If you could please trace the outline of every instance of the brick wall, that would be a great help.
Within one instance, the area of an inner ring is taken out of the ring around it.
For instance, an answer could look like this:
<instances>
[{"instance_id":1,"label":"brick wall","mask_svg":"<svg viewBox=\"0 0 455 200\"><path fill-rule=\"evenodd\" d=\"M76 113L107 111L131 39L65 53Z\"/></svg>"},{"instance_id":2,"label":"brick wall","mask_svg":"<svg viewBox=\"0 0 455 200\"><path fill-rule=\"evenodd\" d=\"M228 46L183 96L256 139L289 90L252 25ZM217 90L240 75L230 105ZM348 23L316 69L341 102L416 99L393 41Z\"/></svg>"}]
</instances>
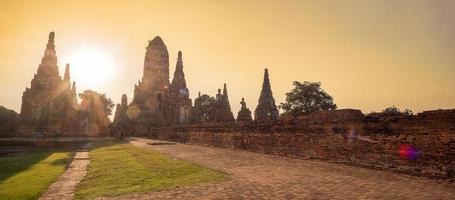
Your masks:
<instances>
[{"instance_id":1,"label":"brick wall","mask_svg":"<svg viewBox=\"0 0 455 200\"><path fill-rule=\"evenodd\" d=\"M281 120L271 124L205 124L165 128L152 130L148 136L160 139L188 143L234 148L264 153L322 159L351 164L391 170L411 174L444 179L453 179L455 172L455 110L445 110L427 111L411 117L388 117L372 118L364 116L359 110L346 109L317 113L296 119Z\"/></svg>"}]
</instances>

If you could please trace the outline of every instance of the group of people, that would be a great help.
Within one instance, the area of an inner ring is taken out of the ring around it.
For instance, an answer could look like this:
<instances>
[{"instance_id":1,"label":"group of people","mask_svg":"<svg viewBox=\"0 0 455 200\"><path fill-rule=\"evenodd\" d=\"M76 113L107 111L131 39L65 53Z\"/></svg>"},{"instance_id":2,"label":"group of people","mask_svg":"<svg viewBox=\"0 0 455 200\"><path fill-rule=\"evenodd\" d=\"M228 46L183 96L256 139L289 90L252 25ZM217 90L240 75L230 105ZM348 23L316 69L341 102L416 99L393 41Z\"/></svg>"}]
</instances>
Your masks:
<instances>
[{"instance_id":1,"label":"group of people","mask_svg":"<svg viewBox=\"0 0 455 200\"><path fill-rule=\"evenodd\" d=\"M113 130L113 133L112 133L114 137L118 140L123 140L125 136L125 133L123 131L117 130Z\"/></svg>"},{"instance_id":2,"label":"group of people","mask_svg":"<svg viewBox=\"0 0 455 200\"><path fill-rule=\"evenodd\" d=\"M44 131L36 131L35 134L35 140L44 140L46 136L46 132Z\"/></svg>"}]
</instances>

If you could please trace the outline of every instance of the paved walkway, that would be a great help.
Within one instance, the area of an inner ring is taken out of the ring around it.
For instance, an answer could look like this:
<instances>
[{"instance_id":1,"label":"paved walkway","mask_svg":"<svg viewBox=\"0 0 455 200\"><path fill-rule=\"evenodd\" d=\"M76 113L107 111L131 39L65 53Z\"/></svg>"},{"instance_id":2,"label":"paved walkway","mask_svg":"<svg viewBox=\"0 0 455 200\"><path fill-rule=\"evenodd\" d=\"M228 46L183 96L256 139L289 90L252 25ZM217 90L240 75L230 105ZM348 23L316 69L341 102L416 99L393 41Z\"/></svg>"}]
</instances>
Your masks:
<instances>
[{"instance_id":1,"label":"paved walkway","mask_svg":"<svg viewBox=\"0 0 455 200\"><path fill-rule=\"evenodd\" d=\"M42 200L69 200L73 199L77 184L82 180L86 173L86 168L90 162L89 153L88 151L91 144L90 142L83 146L77 151L75 156L72 162L68 168L62 176L60 176L58 180L52 184L40 198Z\"/></svg>"},{"instance_id":2,"label":"paved walkway","mask_svg":"<svg viewBox=\"0 0 455 200\"><path fill-rule=\"evenodd\" d=\"M218 183L207 183L189 187L184 187L165 190L140 195L138 194L121 197L120 199L387 199L455 199L455 188L454 184L440 183L433 180L394 173L324 162L307 160L228 149L202 146L180 144L174 145L149 145L150 140L136 138L131 141L132 144L151 149L182 159L198 163L211 168L221 170L231 174L230 180Z\"/></svg>"}]
</instances>

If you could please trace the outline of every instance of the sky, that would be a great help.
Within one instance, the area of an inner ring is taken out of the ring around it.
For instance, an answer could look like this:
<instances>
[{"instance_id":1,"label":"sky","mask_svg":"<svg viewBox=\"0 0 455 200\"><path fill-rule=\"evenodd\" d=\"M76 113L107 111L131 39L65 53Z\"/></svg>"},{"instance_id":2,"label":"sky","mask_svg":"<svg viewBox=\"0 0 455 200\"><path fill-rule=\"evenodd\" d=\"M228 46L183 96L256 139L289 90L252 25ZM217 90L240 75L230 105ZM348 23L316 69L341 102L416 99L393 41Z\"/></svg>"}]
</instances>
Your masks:
<instances>
[{"instance_id":1,"label":"sky","mask_svg":"<svg viewBox=\"0 0 455 200\"><path fill-rule=\"evenodd\" d=\"M92 89L105 94L119 104L122 94L126 94L132 100L134 85L142 76L145 48L150 40L159 34L169 49L171 81L179 49L183 52L184 71L191 98L197 97L198 91L214 96L217 90L227 83L229 98L234 114L238 112L241 98L244 97L248 107L254 112L261 89L264 68L268 67L273 92L277 104L285 101L285 93L291 90L293 81L320 81L324 89L333 96L339 108L356 108L364 112L379 111L391 105L411 109L415 113L427 110L455 108L455 11L455 0L349 0L337 1L315 0L285 0L193 1L88 0L0 0L0 105L19 111L23 92L36 72L45 48L49 32L54 30L59 69L62 75L66 63L71 62L72 79L76 81L79 94L86 89Z\"/></svg>"}]
</instances>

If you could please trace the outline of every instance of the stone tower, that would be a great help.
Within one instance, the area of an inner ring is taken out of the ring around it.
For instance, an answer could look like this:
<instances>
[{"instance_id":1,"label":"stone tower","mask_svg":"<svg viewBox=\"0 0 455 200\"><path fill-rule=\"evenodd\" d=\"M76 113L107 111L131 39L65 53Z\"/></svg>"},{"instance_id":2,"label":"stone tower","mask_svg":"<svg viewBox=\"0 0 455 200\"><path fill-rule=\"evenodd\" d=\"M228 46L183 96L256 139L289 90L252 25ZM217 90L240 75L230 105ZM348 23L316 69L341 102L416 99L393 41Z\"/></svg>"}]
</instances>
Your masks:
<instances>
[{"instance_id":1,"label":"stone tower","mask_svg":"<svg viewBox=\"0 0 455 200\"><path fill-rule=\"evenodd\" d=\"M183 68L182 52L179 52L176 65L176 69L171 85L169 79L169 54L166 46L161 38L158 36L150 41L146 49L143 72L143 76L134 89L134 96L132 102L128 107L128 111L131 115L131 119L135 125L135 130L140 134L144 134L150 132L153 127L165 126L173 124L189 122L189 114L191 107L191 101L185 79Z\"/></svg>"},{"instance_id":2,"label":"stone tower","mask_svg":"<svg viewBox=\"0 0 455 200\"><path fill-rule=\"evenodd\" d=\"M173 79L171 83L170 90L171 95L176 101L174 102L175 106L174 107L175 109L173 113L173 123L180 124L184 124L189 123L190 113L191 108L192 104L191 100L189 97L189 90L186 85L185 75L183 69L182 51L179 51L175 70Z\"/></svg>"},{"instance_id":3,"label":"stone tower","mask_svg":"<svg viewBox=\"0 0 455 200\"><path fill-rule=\"evenodd\" d=\"M153 90L154 89L163 91L169 87L169 57L167 48L162 39L158 36L151 40L146 48L146 52L144 62L144 70L143 74L142 81L149 90Z\"/></svg>"},{"instance_id":4,"label":"stone tower","mask_svg":"<svg viewBox=\"0 0 455 200\"><path fill-rule=\"evenodd\" d=\"M58 132L65 135L65 132L73 131L76 127L76 115L75 113L78 108L75 87L75 83L71 89L70 71L70 67L67 63L65 70L64 78L62 80L58 70L56 53L54 41L55 37L54 32L49 33L48 42L44 54L38 68L37 72L32 79L30 88L26 88L23 94L20 114L23 122L29 125L35 126L36 129Z\"/></svg>"},{"instance_id":5,"label":"stone tower","mask_svg":"<svg viewBox=\"0 0 455 200\"><path fill-rule=\"evenodd\" d=\"M166 104L169 93L169 59L167 47L159 36L158 36L151 40L146 48L145 58L144 61L143 76L141 80L134 88L134 97L132 103L132 105L140 111L137 117L141 124L149 129L152 126L157 126L169 123L166 119L168 117L170 108Z\"/></svg>"},{"instance_id":6,"label":"stone tower","mask_svg":"<svg viewBox=\"0 0 455 200\"><path fill-rule=\"evenodd\" d=\"M125 133L128 133L129 131L129 118L127 114L128 107L127 98L126 94L123 94L121 99L121 103L116 105L116 109L114 118L112 126L115 130L122 131Z\"/></svg>"},{"instance_id":7,"label":"stone tower","mask_svg":"<svg viewBox=\"0 0 455 200\"><path fill-rule=\"evenodd\" d=\"M216 100L215 104L213 121L216 122L232 122L236 121L231 110L231 108L228 96L227 88L226 84L224 84L223 91L221 94L221 89L218 89L218 93L216 96Z\"/></svg>"},{"instance_id":8,"label":"stone tower","mask_svg":"<svg viewBox=\"0 0 455 200\"><path fill-rule=\"evenodd\" d=\"M279 112L275 104L275 102L271 88L269 77L268 69L265 69L263 83L262 88L259 99L258 104L255 110L255 115L254 120L257 121L264 121L268 122L270 121L277 120L279 116Z\"/></svg>"}]
</instances>

